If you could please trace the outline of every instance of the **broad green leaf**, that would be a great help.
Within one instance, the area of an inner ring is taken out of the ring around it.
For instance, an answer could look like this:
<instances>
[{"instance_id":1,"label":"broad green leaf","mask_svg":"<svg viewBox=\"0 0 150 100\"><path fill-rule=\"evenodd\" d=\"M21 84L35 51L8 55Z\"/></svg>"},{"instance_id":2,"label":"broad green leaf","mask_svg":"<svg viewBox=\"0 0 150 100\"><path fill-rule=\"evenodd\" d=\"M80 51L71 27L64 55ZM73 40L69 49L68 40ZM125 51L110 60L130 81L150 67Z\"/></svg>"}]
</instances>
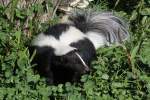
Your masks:
<instances>
[{"instance_id":1,"label":"broad green leaf","mask_svg":"<svg viewBox=\"0 0 150 100\"><path fill-rule=\"evenodd\" d=\"M142 9L140 13L142 14L140 15L150 15L150 8L145 8L143 9Z\"/></svg>"}]
</instances>

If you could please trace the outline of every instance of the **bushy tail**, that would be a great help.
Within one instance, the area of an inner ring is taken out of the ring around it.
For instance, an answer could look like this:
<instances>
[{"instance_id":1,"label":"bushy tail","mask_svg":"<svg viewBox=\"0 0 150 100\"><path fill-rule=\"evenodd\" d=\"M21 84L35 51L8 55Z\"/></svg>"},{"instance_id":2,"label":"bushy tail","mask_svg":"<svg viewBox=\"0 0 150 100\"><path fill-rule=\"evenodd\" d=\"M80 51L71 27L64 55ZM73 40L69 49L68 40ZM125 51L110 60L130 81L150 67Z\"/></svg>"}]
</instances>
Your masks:
<instances>
[{"instance_id":1,"label":"bushy tail","mask_svg":"<svg viewBox=\"0 0 150 100\"><path fill-rule=\"evenodd\" d=\"M104 13L96 12L87 11L81 12L82 11L77 11L68 16L69 23L70 23L74 25L83 32L86 33L92 32L91 34L93 33L98 35L98 34L103 36L104 38L105 36L105 39L109 44L114 43L122 43L122 41L126 40L129 35L129 34L127 30L128 28L126 24L119 18L115 16L110 12L102 12ZM88 35L90 36L92 35Z\"/></svg>"}]
</instances>

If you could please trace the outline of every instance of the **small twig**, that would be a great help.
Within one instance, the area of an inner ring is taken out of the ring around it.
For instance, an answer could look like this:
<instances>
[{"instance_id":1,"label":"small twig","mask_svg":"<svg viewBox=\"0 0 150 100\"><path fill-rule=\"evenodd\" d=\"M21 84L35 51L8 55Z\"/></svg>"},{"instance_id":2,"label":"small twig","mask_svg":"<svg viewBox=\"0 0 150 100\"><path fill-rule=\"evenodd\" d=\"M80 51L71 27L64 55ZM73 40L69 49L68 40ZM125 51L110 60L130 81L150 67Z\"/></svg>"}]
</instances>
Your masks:
<instances>
[{"instance_id":1,"label":"small twig","mask_svg":"<svg viewBox=\"0 0 150 100\"><path fill-rule=\"evenodd\" d=\"M120 0L117 0L113 9L115 9L118 4L119 4Z\"/></svg>"},{"instance_id":2,"label":"small twig","mask_svg":"<svg viewBox=\"0 0 150 100\"><path fill-rule=\"evenodd\" d=\"M2 0L3 6L5 6L4 1L5 0Z\"/></svg>"},{"instance_id":3,"label":"small twig","mask_svg":"<svg viewBox=\"0 0 150 100\"><path fill-rule=\"evenodd\" d=\"M51 19L53 19L59 6L61 2L61 0L57 0L57 2L54 8Z\"/></svg>"},{"instance_id":4,"label":"small twig","mask_svg":"<svg viewBox=\"0 0 150 100\"><path fill-rule=\"evenodd\" d=\"M10 5L11 5L13 1L10 1L6 6L4 11L5 13L6 9L8 9Z\"/></svg>"},{"instance_id":5,"label":"small twig","mask_svg":"<svg viewBox=\"0 0 150 100\"><path fill-rule=\"evenodd\" d=\"M122 46L125 51L127 55L128 63L130 65L132 65L131 58L131 54L130 53L125 46ZM132 69L132 67L129 68Z\"/></svg>"}]
</instances>

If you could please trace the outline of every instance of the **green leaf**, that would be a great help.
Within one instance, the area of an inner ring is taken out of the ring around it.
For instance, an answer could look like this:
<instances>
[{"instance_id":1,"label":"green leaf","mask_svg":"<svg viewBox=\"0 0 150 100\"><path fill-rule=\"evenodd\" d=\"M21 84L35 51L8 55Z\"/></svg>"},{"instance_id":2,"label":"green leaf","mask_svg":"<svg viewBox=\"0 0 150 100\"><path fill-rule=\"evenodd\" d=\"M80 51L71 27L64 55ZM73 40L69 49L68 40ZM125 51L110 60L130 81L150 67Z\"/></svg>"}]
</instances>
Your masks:
<instances>
[{"instance_id":1,"label":"green leaf","mask_svg":"<svg viewBox=\"0 0 150 100\"><path fill-rule=\"evenodd\" d=\"M15 35L17 42L18 46L20 43L21 35L21 31L17 31L16 30Z\"/></svg>"},{"instance_id":2,"label":"green leaf","mask_svg":"<svg viewBox=\"0 0 150 100\"><path fill-rule=\"evenodd\" d=\"M148 17L146 16L145 15L142 19L141 23L143 24L141 25L145 25Z\"/></svg>"},{"instance_id":3,"label":"green leaf","mask_svg":"<svg viewBox=\"0 0 150 100\"><path fill-rule=\"evenodd\" d=\"M130 17L130 21L136 20L138 15L138 14L135 10L132 12L132 16Z\"/></svg>"},{"instance_id":4,"label":"green leaf","mask_svg":"<svg viewBox=\"0 0 150 100\"><path fill-rule=\"evenodd\" d=\"M150 15L150 8L145 8L141 10L140 13L142 15Z\"/></svg>"},{"instance_id":5,"label":"green leaf","mask_svg":"<svg viewBox=\"0 0 150 100\"><path fill-rule=\"evenodd\" d=\"M103 74L102 77L102 79L108 80L109 78L108 74Z\"/></svg>"},{"instance_id":6,"label":"green leaf","mask_svg":"<svg viewBox=\"0 0 150 100\"><path fill-rule=\"evenodd\" d=\"M120 88L123 87L123 84L118 82L113 82L112 85L112 87L116 88Z\"/></svg>"},{"instance_id":7,"label":"green leaf","mask_svg":"<svg viewBox=\"0 0 150 100\"><path fill-rule=\"evenodd\" d=\"M148 64L150 65L150 41L147 41L147 42L143 44L143 47L141 51L140 59L141 59L143 63Z\"/></svg>"},{"instance_id":8,"label":"green leaf","mask_svg":"<svg viewBox=\"0 0 150 100\"><path fill-rule=\"evenodd\" d=\"M59 84L58 87L58 92L63 92L63 84Z\"/></svg>"},{"instance_id":9,"label":"green leaf","mask_svg":"<svg viewBox=\"0 0 150 100\"><path fill-rule=\"evenodd\" d=\"M26 16L25 17L19 9L16 9L15 12L17 17L21 19L24 19Z\"/></svg>"}]
</instances>

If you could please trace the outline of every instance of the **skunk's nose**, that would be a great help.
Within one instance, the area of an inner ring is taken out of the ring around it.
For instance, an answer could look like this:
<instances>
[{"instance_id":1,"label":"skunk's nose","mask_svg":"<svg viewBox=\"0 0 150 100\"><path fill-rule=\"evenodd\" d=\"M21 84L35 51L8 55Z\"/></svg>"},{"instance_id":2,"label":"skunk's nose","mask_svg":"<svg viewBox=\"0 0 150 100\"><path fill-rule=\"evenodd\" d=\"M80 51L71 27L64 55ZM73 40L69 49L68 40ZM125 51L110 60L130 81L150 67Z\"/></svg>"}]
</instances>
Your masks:
<instances>
[{"instance_id":1,"label":"skunk's nose","mask_svg":"<svg viewBox=\"0 0 150 100\"><path fill-rule=\"evenodd\" d=\"M84 72L82 73L86 74L90 72L92 70L88 67L85 67Z\"/></svg>"},{"instance_id":2,"label":"skunk's nose","mask_svg":"<svg viewBox=\"0 0 150 100\"><path fill-rule=\"evenodd\" d=\"M85 67L85 71L88 72L90 71L89 67Z\"/></svg>"}]
</instances>

